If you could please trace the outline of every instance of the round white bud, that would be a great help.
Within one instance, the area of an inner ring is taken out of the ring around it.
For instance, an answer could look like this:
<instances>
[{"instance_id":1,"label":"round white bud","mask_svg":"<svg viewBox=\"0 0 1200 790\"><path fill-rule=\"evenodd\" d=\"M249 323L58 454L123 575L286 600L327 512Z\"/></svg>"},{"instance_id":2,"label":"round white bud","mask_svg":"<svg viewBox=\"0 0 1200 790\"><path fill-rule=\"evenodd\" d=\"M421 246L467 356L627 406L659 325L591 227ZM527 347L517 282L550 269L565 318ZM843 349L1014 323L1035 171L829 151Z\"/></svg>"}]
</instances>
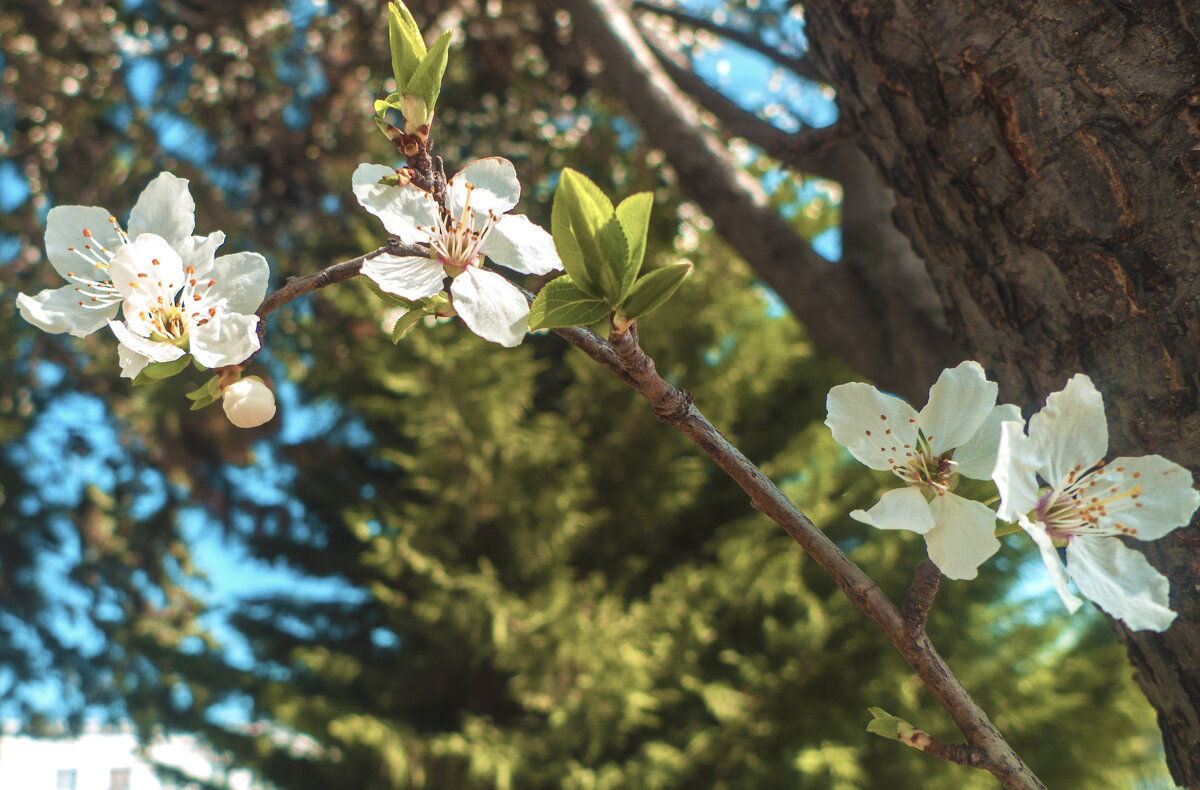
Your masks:
<instances>
[{"instance_id":1,"label":"round white bud","mask_svg":"<svg viewBox=\"0 0 1200 790\"><path fill-rule=\"evenodd\" d=\"M223 408L230 421L236 426L243 428L256 427L269 421L276 414L275 396L259 377L251 376L240 379L227 387L223 394Z\"/></svg>"}]
</instances>

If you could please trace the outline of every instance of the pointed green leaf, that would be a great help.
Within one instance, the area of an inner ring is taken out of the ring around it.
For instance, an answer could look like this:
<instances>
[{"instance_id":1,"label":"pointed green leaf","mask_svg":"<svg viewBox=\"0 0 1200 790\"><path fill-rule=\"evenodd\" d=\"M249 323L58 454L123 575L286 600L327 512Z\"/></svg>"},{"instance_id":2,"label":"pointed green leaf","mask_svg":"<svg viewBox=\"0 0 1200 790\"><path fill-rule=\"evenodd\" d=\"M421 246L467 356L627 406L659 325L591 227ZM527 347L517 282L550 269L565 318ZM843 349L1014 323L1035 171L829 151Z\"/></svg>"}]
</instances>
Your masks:
<instances>
[{"instance_id":1,"label":"pointed green leaf","mask_svg":"<svg viewBox=\"0 0 1200 790\"><path fill-rule=\"evenodd\" d=\"M407 312L398 319L392 329L391 336L393 344L398 344L400 341L414 325L432 313L424 309L418 309Z\"/></svg>"},{"instance_id":2,"label":"pointed green leaf","mask_svg":"<svg viewBox=\"0 0 1200 790\"><path fill-rule=\"evenodd\" d=\"M426 54L426 48L420 31L407 7L399 0L393 0L389 5L389 41L393 71L396 80L397 90L401 90L416 70L421 60Z\"/></svg>"},{"instance_id":3,"label":"pointed green leaf","mask_svg":"<svg viewBox=\"0 0 1200 790\"><path fill-rule=\"evenodd\" d=\"M888 739L900 740L905 742L910 741L916 728L905 720L890 714L878 707L872 707L868 709L874 719L867 724L867 731Z\"/></svg>"},{"instance_id":4,"label":"pointed green leaf","mask_svg":"<svg viewBox=\"0 0 1200 790\"><path fill-rule=\"evenodd\" d=\"M629 293L636 279L636 274L631 265L629 242L618 218L614 215L605 223L597 234L597 240L601 255L600 282L601 290L611 305L619 305Z\"/></svg>"},{"instance_id":5,"label":"pointed green leaf","mask_svg":"<svg viewBox=\"0 0 1200 790\"><path fill-rule=\"evenodd\" d=\"M434 295L415 302L411 302L412 308L398 319L393 327L391 335L393 344L398 344L411 328L426 317L438 315L448 308L450 304L449 299L443 291Z\"/></svg>"},{"instance_id":6,"label":"pointed green leaf","mask_svg":"<svg viewBox=\"0 0 1200 790\"><path fill-rule=\"evenodd\" d=\"M424 118L406 116L406 126L419 126L430 123L433 115L441 84L448 61L448 51L451 35L451 31L445 31L425 55L406 84L401 89L406 98L405 107L410 108L408 97L415 97L424 102ZM411 107L419 106L414 102Z\"/></svg>"},{"instance_id":7,"label":"pointed green leaf","mask_svg":"<svg viewBox=\"0 0 1200 790\"><path fill-rule=\"evenodd\" d=\"M191 355L186 355L178 359L168 362L150 362L132 382L132 386L143 386L154 381L165 379L174 376L188 367L192 360Z\"/></svg>"},{"instance_id":8,"label":"pointed green leaf","mask_svg":"<svg viewBox=\"0 0 1200 790\"><path fill-rule=\"evenodd\" d=\"M680 286L692 268L691 263L674 263L654 270L641 277L636 283L618 311L621 316L630 319L635 319L650 312L665 303Z\"/></svg>"},{"instance_id":9,"label":"pointed green leaf","mask_svg":"<svg viewBox=\"0 0 1200 790\"><path fill-rule=\"evenodd\" d=\"M197 401L215 396L219 396L221 392L219 384L219 376L214 375L208 379L205 383L196 389L184 394L189 400Z\"/></svg>"},{"instance_id":10,"label":"pointed green leaf","mask_svg":"<svg viewBox=\"0 0 1200 790\"><path fill-rule=\"evenodd\" d=\"M629 253L634 279L640 273L644 257L649 221L653 204L653 194L649 192L641 192L626 198L616 207L615 212L629 244Z\"/></svg>"},{"instance_id":11,"label":"pointed green leaf","mask_svg":"<svg viewBox=\"0 0 1200 790\"><path fill-rule=\"evenodd\" d=\"M586 177L569 168L564 168L554 196L552 208L551 229L557 251L566 271L579 288L592 297L600 297L602 292L598 282L599 276L600 254L593 235L608 218L592 191L599 191ZM600 192L599 198L607 200Z\"/></svg>"},{"instance_id":12,"label":"pointed green leaf","mask_svg":"<svg viewBox=\"0 0 1200 790\"><path fill-rule=\"evenodd\" d=\"M588 294L577 286L567 274L546 284L537 295L531 307L529 318L529 329L549 329L572 326L589 325L598 321L609 313L610 309L604 301Z\"/></svg>"}]
</instances>

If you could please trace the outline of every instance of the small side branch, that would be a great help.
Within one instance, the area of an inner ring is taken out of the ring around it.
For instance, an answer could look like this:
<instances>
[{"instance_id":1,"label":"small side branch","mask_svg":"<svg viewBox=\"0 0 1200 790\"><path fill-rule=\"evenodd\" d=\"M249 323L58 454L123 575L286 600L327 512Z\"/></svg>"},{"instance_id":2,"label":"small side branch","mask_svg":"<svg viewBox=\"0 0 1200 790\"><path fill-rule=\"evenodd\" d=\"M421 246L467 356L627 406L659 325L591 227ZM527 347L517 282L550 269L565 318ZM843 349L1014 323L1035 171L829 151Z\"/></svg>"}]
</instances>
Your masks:
<instances>
[{"instance_id":1,"label":"small side branch","mask_svg":"<svg viewBox=\"0 0 1200 790\"><path fill-rule=\"evenodd\" d=\"M834 177L823 160L823 155L829 149L850 139L849 129L842 123L829 128L805 129L795 133L785 132L732 101L689 68L681 54L668 49L667 45L648 25L642 24L640 28L643 36L651 46L656 57L675 84L718 120L727 134L743 138L793 170L812 173L826 177Z\"/></svg>"},{"instance_id":2,"label":"small side branch","mask_svg":"<svg viewBox=\"0 0 1200 790\"><path fill-rule=\"evenodd\" d=\"M802 57L793 57L768 44L755 35L720 25L715 22L674 9L641 0L636 0L632 5L635 10L668 17L678 23L692 28L709 32L760 54L797 75L813 81L823 81L811 63Z\"/></svg>"},{"instance_id":3,"label":"small side branch","mask_svg":"<svg viewBox=\"0 0 1200 790\"><path fill-rule=\"evenodd\" d=\"M914 729L908 736L897 736L899 741L911 747L943 760L966 767L981 768L984 761L984 756L980 751L965 744L947 744L937 740L921 729Z\"/></svg>"},{"instance_id":4,"label":"small side branch","mask_svg":"<svg viewBox=\"0 0 1200 790\"><path fill-rule=\"evenodd\" d=\"M243 369L263 347L266 317L278 308L300 296L359 275L365 262L384 254L403 256L428 256L428 248L422 245L405 245L392 238L386 245L363 255L330 266L313 274L290 277L283 286L267 295L255 313L260 319L256 330L259 340L259 349L237 367Z\"/></svg>"},{"instance_id":5,"label":"small side branch","mask_svg":"<svg viewBox=\"0 0 1200 790\"><path fill-rule=\"evenodd\" d=\"M284 285L266 296L256 313L261 320L278 308L300 296L330 285L347 280L359 274L364 263L385 253L401 256L424 256L428 254L427 248L420 245L403 245L393 239L386 245L356 258L335 264L313 274L290 277Z\"/></svg>"}]
</instances>

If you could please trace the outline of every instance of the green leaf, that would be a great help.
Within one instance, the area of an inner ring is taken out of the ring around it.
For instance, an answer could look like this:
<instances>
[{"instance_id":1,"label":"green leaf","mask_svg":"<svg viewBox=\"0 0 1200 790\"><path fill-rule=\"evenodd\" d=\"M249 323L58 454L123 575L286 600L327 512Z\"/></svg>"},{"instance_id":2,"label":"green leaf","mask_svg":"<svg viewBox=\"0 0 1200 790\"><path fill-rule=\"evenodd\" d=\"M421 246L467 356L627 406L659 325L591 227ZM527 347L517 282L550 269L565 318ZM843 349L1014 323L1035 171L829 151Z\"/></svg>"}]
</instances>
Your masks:
<instances>
[{"instance_id":1,"label":"green leaf","mask_svg":"<svg viewBox=\"0 0 1200 790\"><path fill-rule=\"evenodd\" d=\"M427 51L420 31L407 7L399 0L393 0L389 5L389 41L393 70L398 91L402 89L417 69Z\"/></svg>"},{"instance_id":2,"label":"green leaf","mask_svg":"<svg viewBox=\"0 0 1200 790\"><path fill-rule=\"evenodd\" d=\"M191 408L192 412L209 406L222 398L223 392L219 385L220 376L213 376L201 386L194 390L185 394L186 397L193 401Z\"/></svg>"},{"instance_id":3,"label":"green leaf","mask_svg":"<svg viewBox=\"0 0 1200 790\"><path fill-rule=\"evenodd\" d=\"M437 315L450 306L450 300L443 291L432 296L412 303L412 308L398 319L392 330L391 336L393 344L398 344L407 332L417 323L425 317Z\"/></svg>"},{"instance_id":4,"label":"green leaf","mask_svg":"<svg viewBox=\"0 0 1200 790\"><path fill-rule=\"evenodd\" d=\"M192 360L190 355L186 355L170 362L150 362L133 381L133 386L143 386L153 382L171 377L181 372L188 367Z\"/></svg>"},{"instance_id":5,"label":"green leaf","mask_svg":"<svg viewBox=\"0 0 1200 790\"><path fill-rule=\"evenodd\" d=\"M906 721L890 714L878 707L872 707L868 709L873 718L867 725L867 731L885 738L909 742L916 728Z\"/></svg>"},{"instance_id":6,"label":"green leaf","mask_svg":"<svg viewBox=\"0 0 1200 790\"><path fill-rule=\"evenodd\" d=\"M629 319L635 319L650 312L665 303L680 286L693 267L691 263L674 263L655 269L639 279L618 311L619 315Z\"/></svg>"},{"instance_id":7,"label":"green leaf","mask_svg":"<svg viewBox=\"0 0 1200 790\"><path fill-rule=\"evenodd\" d=\"M629 242L618 218L614 215L605 223L597 234L601 265L599 279L602 291L611 305L619 305L628 294L636 279L636 272L631 265Z\"/></svg>"},{"instance_id":8,"label":"green leaf","mask_svg":"<svg viewBox=\"0 0 1200 790\"><path fill-rule=\"evenodd\" d=\"M601 319L610 312L610 308L604 300L591 296L577 286L567 274L546 284L537 295L531 307L529 318L529 329L549 329L572 326L589 325Z\"/></svg>"},{"instance_id":9,"label":"green leaf","mask_svg":"<svg viewBox=\"0 0 1200 790\"><path fill-rule=\"evenodd\" d=\"M552 205L551 230L556 249L567 273L581 290L593 297L600 297L600 289L590 276L583 252L574 229L568 204L579 199L578 190L570 184L569 174L576 172L565 167L555 193Z\"/></svg>"},{"instance_id":10,"label":"green leaf","mask_svg":"<svg viewBox=\"0 0 1200 790\"><path fill-rule=\"evenodd\" d=\"M594 182L582 173L570 168L563 168L562 179L569 183L571 189L578 193L579 198L587 204L597 219L597 227L614 214L614 208L612 202Z\"/></svg>"},{"instance_id":11,"label":"green leaf","mask_svg":"<svg viewBox=\"0 0 1200 790\"><path fill-rule=\"evenodd\" d=\"M451 31L445 31L425 55L407 83L402 87L402 93L407 97L415 97L424 102L424 118L409 117L406 113L406 126L420 126L431 122L443 77L447 66ZM405 107L411 106L406 100Z\"/></svg>"},{"instance_id":12,"label":"green leaf","mask_svg":"<svg viewBox=\"0 0 1200 790\"><path fill-rule=\"evenodd\" d=\"M649 221L653 204L653 194L649 192L641 192L626 198L616 207L615 213L625 233L629 246L629 254L634 280L640 272L644 258Z\"/></svg>"},{"instance_id":13,"label":"green leaf","mask_svg":"<svg viewBox=\"0 0 1200 790\"><path fill-rule=\"evenodd\" d=\"M607 231L607 238L599 238L604 227L612 222L614 215L611 203L595 184L577 171L564 168L556 193L552 213L552 230L564 267L578 285L592 296L607 298L611 304L617 303L621 289L621 278L615 266L607 263L608 258L627 256L627 246L618 222L613 224L614 230ZM562 246L558 244L561 236Z\"/></svg>"}]
</instances>

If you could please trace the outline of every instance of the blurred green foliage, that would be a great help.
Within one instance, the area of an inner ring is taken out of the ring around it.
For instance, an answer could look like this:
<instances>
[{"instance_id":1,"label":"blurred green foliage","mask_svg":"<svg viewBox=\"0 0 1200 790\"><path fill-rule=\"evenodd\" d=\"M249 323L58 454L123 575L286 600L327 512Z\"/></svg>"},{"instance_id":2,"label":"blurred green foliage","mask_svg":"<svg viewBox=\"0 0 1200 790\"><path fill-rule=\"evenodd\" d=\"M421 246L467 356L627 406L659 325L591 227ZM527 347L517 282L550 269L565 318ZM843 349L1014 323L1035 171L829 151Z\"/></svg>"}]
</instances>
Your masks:
<instances>
[{"instance_id":1,"label":"blurred green foliage","mask_svg":"<svg viewBox=\"0 0 1200 790\"><path fill-rule=\"evenodd\" d=\"M990 776L939 762L866 732L869 706L879 706L946 740L957 740L951 724L888 644L785 535L750 507L741 492L616 379L549 334L506 352L449 323L416 327L395 347L379 297L352 281L272 315L260 373L295 383L302 401L332 404L332 418L244 433L214 409L187 412L187 376L135 391L118 379L114 344L103 332L82 342L38 333L16 318L12 295L58 284L40 258L41 215L53 203L104 204L122 215L149 179L163 168L192 179L200 231L226 230L226 250L259 249L280 277L308 272L379 245L383 232L349 195L349 175L359 161L395 162L395 151L371 124L372 100L392 91L383 1L341 1L305 19L265 0L115 4L62 0L0 9L2 157L16 164L32 189L30 199L0 219L0 231L21 238L17 260L0 268L0 486L0 666L14 682L55 675L104 712L155 729L197 731L282 788L988 788ZM899 601L924 550L918 538L870 532L845 514L871 504L885 480L851 464L822 426L825 392L847 373L778 310L708 221L679 197L670 168L638 139L592 57L573 42L570 20L515 1L455 4L412 3L421 27L457 29L434 135L451 173L473 156L502 155L515 160L526 191L520 210L547 227L554 174L566 164L586 173L614 198L649 189L656 198L647 253L656 265L691 260L696 271L670 303L642 322L642 343L669 377ZM1121 652L1096 616L1071 619L1018 603L1023 548L1015 541L971 583L945 583L928 624L936 645L1038 774L1053 788L1123 787L1157 767L1156 732ZM232 656L210 631L216 618L195 581L182 513L188 507L256 559L313 579L339 579L362 593L352 599L317 602L302 593L246 599L231 617L253 660ZM35 486L22 452L57 403L63 478L101 465L79 497L54 495L53 476ZM53 611L64 606L103 636L85 649L57 633ZM78 594L62 604L39 567L57 557ZM221 724L209 714L225 700L252 700L246 725ZM794 217L809 235L837 222L834 202ZM128 87L137 67L159 75L148 96ZM64 411L81 392L110 412ZM248 464L281 495L272 498L237 469ZM790 183L775 195L782 206L798 194ZM65 376L38 376L48 361Z\"/></svg>"}]
</instances>

